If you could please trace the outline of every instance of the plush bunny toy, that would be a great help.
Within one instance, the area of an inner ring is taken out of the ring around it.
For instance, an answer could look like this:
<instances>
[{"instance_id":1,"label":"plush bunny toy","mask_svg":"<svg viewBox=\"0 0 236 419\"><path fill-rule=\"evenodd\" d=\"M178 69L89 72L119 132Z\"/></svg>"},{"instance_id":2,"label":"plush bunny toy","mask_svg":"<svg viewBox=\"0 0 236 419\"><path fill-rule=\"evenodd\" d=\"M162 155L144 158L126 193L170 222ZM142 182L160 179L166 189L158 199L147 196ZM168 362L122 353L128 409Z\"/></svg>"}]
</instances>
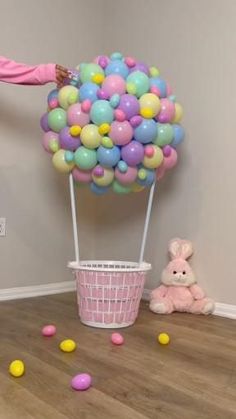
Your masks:
<instances>
[{"instance_id":1,"label":"plush bunny toy","mask_svg":"<svg viewBox=\"0 0 236 419\"><path fill-rule=\"evenodd\" d=\"M206 297L202 289L196 284L196 280L193 272L187 260L193 253L192 243L190 241L178 239L172 239L169 244L169 252L172 259L163 271L161 280L162 284L151 293L150 310L156 313L165 314L173 313L173 311L186 312L198 314L209 314L213 312L214 308L214 301Z\"/></svg>"}]
</instances>

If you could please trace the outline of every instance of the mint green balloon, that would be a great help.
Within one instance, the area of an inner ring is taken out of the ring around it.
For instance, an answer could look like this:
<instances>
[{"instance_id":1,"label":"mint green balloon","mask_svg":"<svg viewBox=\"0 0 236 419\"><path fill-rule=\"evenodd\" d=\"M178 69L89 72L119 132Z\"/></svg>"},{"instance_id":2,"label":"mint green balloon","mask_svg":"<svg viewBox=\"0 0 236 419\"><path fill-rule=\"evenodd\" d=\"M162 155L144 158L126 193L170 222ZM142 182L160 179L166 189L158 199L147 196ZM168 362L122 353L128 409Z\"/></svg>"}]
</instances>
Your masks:
<instances>
[{"instance_id":1,"label":"mint green balloon","mask_svg":"<svg viewBox=\"0 0 236 419\"><path fill-rule=\"evenodd\" d=\"M120 184L118 181L114 180L112 184L113 190L115 193L120 194L127 194L131 192L131 187L129 186L125 186Z\"/></svg>"},{"instance_id":2,"label":"mint green balloon","mask_svg":"<svg viewBox=\"0 0 236 419\"><path fill-rule=\"evenodd\" d=\"M96 152L97 151L89 149L85 147L81 146L76 151L74 155L74 159L75 163L79 168L83 170L87 170L91 169L95 167L97 163L97 159Z\"/></svg>"},{"instance_id":3,"label":"mint green balloon","mask_svg":"<svg viewBox=\"0 0 236 419\"><path fill-rule=\"evenodd\" d=\"M114 113L113 109L108 101L104 100L98 100L93 103L93 104L91 108L90 115L90 117L93 123L99 126L100 125L104 123L108 123L109 124L113 121L114 117Z\"/></svg>"},{"instance_id":4,"label":"mint green balloon","mask_svg":"<svg viewBox=\"0 0 236 419\"><path fill-rule=\"evenodd\" d=\"M91 64L84 64L81 66L80 67L80 78L82 83L89 82L91 82L93 77L94 76L98 74L104 75L104 71L103 70L99 65L94 63L89 63Z\"/></svg>"},{"instance_id":5,"label":"mint green balloon","mask_svg":"<svg viewBox=\"0 0 236 419\"><path fill-rule=\"evenodd\" d=\"M153 142L157 145L161 147L162 147L169 144L173 141L174 135L174 131L172 125L167 123L168 124L162 124L158 123L157 126L157 136L155 140Z\"/></svg>"},{"instance_id":6,"label":"mint green balloon","mask_svg":"<svg viewBox=\"0 0 236 419\"><path fill-rule=\"evenodd\" d=\"M48 115L48 124L51 130L58 133L63 128L67 125L67 115L64 109L58 108L54 108L56 109L51 110Z\"/></svg>"},{"instance_id":7,"label":"mint green balloon","mask_svg":"<svg viewBox=\"0 0 236 419\"><path fill-rule=\"evenodd\" d=\"M139 99L143 94L148 92L150 87L150 83L149 78L146 74L140 71L135 71L129 75L126 80L128 93L136 95Z\"/></svg>"}]
</instances>

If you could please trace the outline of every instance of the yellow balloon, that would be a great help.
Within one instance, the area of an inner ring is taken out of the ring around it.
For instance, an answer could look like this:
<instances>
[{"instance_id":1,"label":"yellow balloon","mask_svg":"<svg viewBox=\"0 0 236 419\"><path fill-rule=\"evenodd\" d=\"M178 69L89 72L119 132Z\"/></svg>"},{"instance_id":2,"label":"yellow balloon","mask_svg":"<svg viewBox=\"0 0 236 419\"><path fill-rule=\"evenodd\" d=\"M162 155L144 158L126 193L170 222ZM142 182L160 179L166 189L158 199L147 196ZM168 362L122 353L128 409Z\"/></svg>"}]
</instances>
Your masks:
<instances>
[{"instance_id":1,"label":"yellow balloon","mask_svg":"<svg viewBox=\"0 0 236 419\"><path fill-rule=\"evenodd\" d=\"M137 183L133 183L131 186L131 190L134 192L141 192L145 187L140 185Z\"/></svg>"},{"instance_id":2,"label":"yellow balloon","mask_svg":"<svg viewBox=\"0 0 236 419\"><path fill-rule=\"evenodd\" d=\"M114 178L114 170L109 168L104 168L104 172L103 176L98 176L92 175L93 181L99 186L107 186L111 184Z\"/></svg>"},{"instance_id":3,"label":"yellow balloon","mask_svg":"<svg viewBox=\"0 0 236 419\"><path fill-rule=\"evenodd\" d=\"M75 137L80 135L82 128L78 125L73 125L75 126L71 126L70 129L70 133L72 136L76 136Z\"/></svg>"},{"instance_id":4,"label":"yellow balloon","mask_svg":"<svg viewBox=\"0 0 236 419\"><path fill-rule=\"evenodd\" d=\"M87 124L89 125L85 125L82 129L80 136L81 141L84 146L90 149L94 149L98 147L101 143L102 139L102 137L99 133L99 129L96 125L92 124Z\"/></svg>"},{"instance_id":5,"label":"yellow balloon","mask_svg":"<svg viewBox=\"0 0 236 419\"><path fill-rule=\"evenodd\" d=\"M164 157L163 158L163 153L161 148L155 145L152 145L153 149L154 149L154 153L152 157L144 156L143 163L144 166L149 169L155 169L161 165Z\"/></svg>"},{"instance_id":6,"label":"yellow balloon","mask_svg":"<svg viewBox=\"0 0 236 419\"><path fill-rule=\"evenodd\" d=\"M25 367L23 361L19 360L13 360L9 366L9 372L12 376L16 377L20 377L24 374L25 370Z\"/></svg>"},{"instance_id":7,"label":"yellow balloon","mask_svg":"<svg viewBox=\"0 0 236 419\"><path fill-rule=\"evenodd\" d=\"M143 95L142 95L139 100L140 106L140 114L145 118L150 118L148 119L155 117L160 111L161 107L161 103L159 97L152 93L147 93Z\"/></svg>"},{"instance_id":8,"label":"yellow balloon","mask_svg":"<svg viewBox=\"0 0 236 419\"><path fill-rule=\"evenodd\" d=\"M179 123L181 120L183 116L183 110L182 106L178 103L175 103L175 115L171 122L174 123Z\"/></svg>"},{"instance_id":9,"label":"yellow balloon","mask_svg":"<svg viewBox=\"0 0 236 419\"><path fill-rule=\"evenodd\" d=\"M70 105L77 102L79 97L79 90L74 86L69 85L62 87L59 91L58 96L58 100L61 107L66 110L68 109Z\"/></svg>"},{"instance_id":10,"label":"yellow balloon","mask_svg":"<svg viewBox=\"0 0 236 419\"><path fill-rule=\"evenodd\" d=\"M68 173L74 168L75 164L74 162L66 162L65 157L65 150L61 149L60 149L53 155L52 160L53 165L59 172L64 173Z\"/></svg>"},{"instance_id":11,"label":"yellow balloon","mask_svg":"<svg viewBox=\"0 0 236 419\"><path fill-rule=\"evenodd\" d=\"M110 129L110 125L108 123L104 123L99 126L99 130L98 130L101 135L104 135L109 133Z\"/></svg>"},{"instance_id":12,"label":"yellow balloon","mask_svg":"<svg viewBox=\"0 0 236 419\"><path fill-rule=\"evenodd\" d=\"M62 351L65 352L73 352L76 348L77 346L75 342L71 339L67 339L63 341L62 341L59 346Z\"/></svg>"},{"instance_id":13,"label":"yellow balloon","mask_svg":"<svg viewBox=\"0 0 236 419\"><path fill-rule=\"evenodd\" d=\"M104 80L104 75L102 74L98 74L100 73L96 74L92 77L92 81L97 84L101 84Z\"/></svg>"}]
</instances>

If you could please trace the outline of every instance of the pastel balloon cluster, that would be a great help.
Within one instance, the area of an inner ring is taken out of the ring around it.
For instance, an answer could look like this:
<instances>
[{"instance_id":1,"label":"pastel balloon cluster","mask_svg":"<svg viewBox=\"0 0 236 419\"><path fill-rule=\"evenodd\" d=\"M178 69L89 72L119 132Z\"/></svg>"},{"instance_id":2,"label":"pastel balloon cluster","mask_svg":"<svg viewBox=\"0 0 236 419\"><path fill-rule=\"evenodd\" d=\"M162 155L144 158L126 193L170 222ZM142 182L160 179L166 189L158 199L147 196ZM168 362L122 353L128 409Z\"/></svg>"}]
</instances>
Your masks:
<instances>
[{"instance_id":1,"label":"pastel balloon cluster","mask_svg":"<svg viewBox=\"0 0 236 419\"><path fill-rule=\"evenodd\" d=\"M153 66L149 66L130 57L125 57L119 53L114 53L110 56L99 56L91 63L82 63L76 69L71 71L71 76L62 88L51 91L48 96L48 109L41 119L41 126L44 131L43 144L46 151L52 155L52 163L57 170L64 173L71 173L77 185L88 184L93 192L100 195L107 192L110 188L117 193L139 192L164 176L165 172L175 166L178 158L176 148L184 140L184 131L180 123L183 113L181 105L177 102L168 83L160 77L159 70Z\"/></svg>"}]
</instances>

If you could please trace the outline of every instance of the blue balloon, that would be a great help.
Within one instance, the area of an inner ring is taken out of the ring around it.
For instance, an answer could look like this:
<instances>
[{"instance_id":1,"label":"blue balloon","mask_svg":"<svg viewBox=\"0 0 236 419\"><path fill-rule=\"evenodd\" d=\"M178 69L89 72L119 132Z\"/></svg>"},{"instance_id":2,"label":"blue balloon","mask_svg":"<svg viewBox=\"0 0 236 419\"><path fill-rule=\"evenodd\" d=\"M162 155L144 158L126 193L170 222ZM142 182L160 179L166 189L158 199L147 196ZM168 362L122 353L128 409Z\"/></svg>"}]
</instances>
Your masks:
<instances>
[{"instance_id":1,"label":"blue balloon","mask_svg":"<svg viewBox=\"0 0 236 419\"><path fill-rule=\"evenodd\" d=\"M156 176L155 171L150 169L144 168L147 174L147 177L143 180L142 180L138 178L137 179L136 181L139 185L144 186L151 186L155 180Z\"/></svg>"},{"instance_id":2,"label":"blue balloon","mask_svg":"<svg viewBox=\"0 0 236 419\"><path fill-rule=\"evenodd\" d=\"M167 86L165 81L159 77L152 77L154 78L150 78L150 83L151 87L154 86L158 88L160 90L160 94L161 98L163 98L167 96Z\"/></svg>"},{"instance_id":3,"label":"blue balloon","mask_svg":"<svg viewBox=\"0 0 236 419\"><path fill-rule=\"evenodd\" d=\"M48 99L48 103L51 99L58 98L58 91L59 93L58 89L54 89L48 94L47 101Z\"/></svg>"},{"instance_id":4,"label":"blue balloon","mask_svg":"<svg viewBox=\"0 0 236 419\"><path fill-rule=\"evenodd\" d=\"M105 73L107 76L111 74L117 74L121 76L126 79L129 73L129 69L128 67L123 61L119 60L114 60L109 63L105 70Z\"/></svg>"},{"instance_id":5,"label":"blue balloon","mask_svg":"<svg viewBox=\"0 0 236 419\"><path fill-rule=\"evenodd\" d=\"M97 94L98 89L99 91L99 87L97 84L90 82L86 82L80 87L79 94L79 98L80 102L82 102L87 99L88 99L92 102L96 101L98 99Z\"/></svg>"},{"instance_id":6,"label":"blue balloon","mask_svg":"<svg viewBox=\"0 0 236 419\"><path fill-rule=\"evenodd\" d=\"M120 158L120 151L119 147L115 146L111 148L106 148L102 146L100 146L97 151L97 157L98 161L102 166L107 167L112 167L116 165L119 162Z\"/></svg>"},{"instance_id":7,"label":"blue balloon","mask_svg":"<svg viewBox=\"0 0 236 419\"><path fill-rule=\"evenodd\" d=\"M144 144L149 143L154 141L157 135L157 123L152 119L143 119L143 120L139 126L134 130L134 138L138 141Z\"/></svg>"},{"instance_id":8,"label":"blue balloon","mask_svg":"<svg viewBox=\"0 0 236 419\"><path fill-rule=\"evenodd\" d=\"M185 133L183 127L181 125L177 124L173 124L172 127L174 131L174 138L171 144L171 146L175 148L176 147L184 140Z\"/></svg>"},{"instance_id":9,"label":"blue balloon","mask_svg":"<svg viewBox=\"0 0 236 419\"><path fill-rule=\"evenodd\" d=\"M97 195L102 195L108 192L109 191L109 187L103 187L96 185L93 181L90 185L90 187L91 191Z\"/></svg>"}]
</instances>

